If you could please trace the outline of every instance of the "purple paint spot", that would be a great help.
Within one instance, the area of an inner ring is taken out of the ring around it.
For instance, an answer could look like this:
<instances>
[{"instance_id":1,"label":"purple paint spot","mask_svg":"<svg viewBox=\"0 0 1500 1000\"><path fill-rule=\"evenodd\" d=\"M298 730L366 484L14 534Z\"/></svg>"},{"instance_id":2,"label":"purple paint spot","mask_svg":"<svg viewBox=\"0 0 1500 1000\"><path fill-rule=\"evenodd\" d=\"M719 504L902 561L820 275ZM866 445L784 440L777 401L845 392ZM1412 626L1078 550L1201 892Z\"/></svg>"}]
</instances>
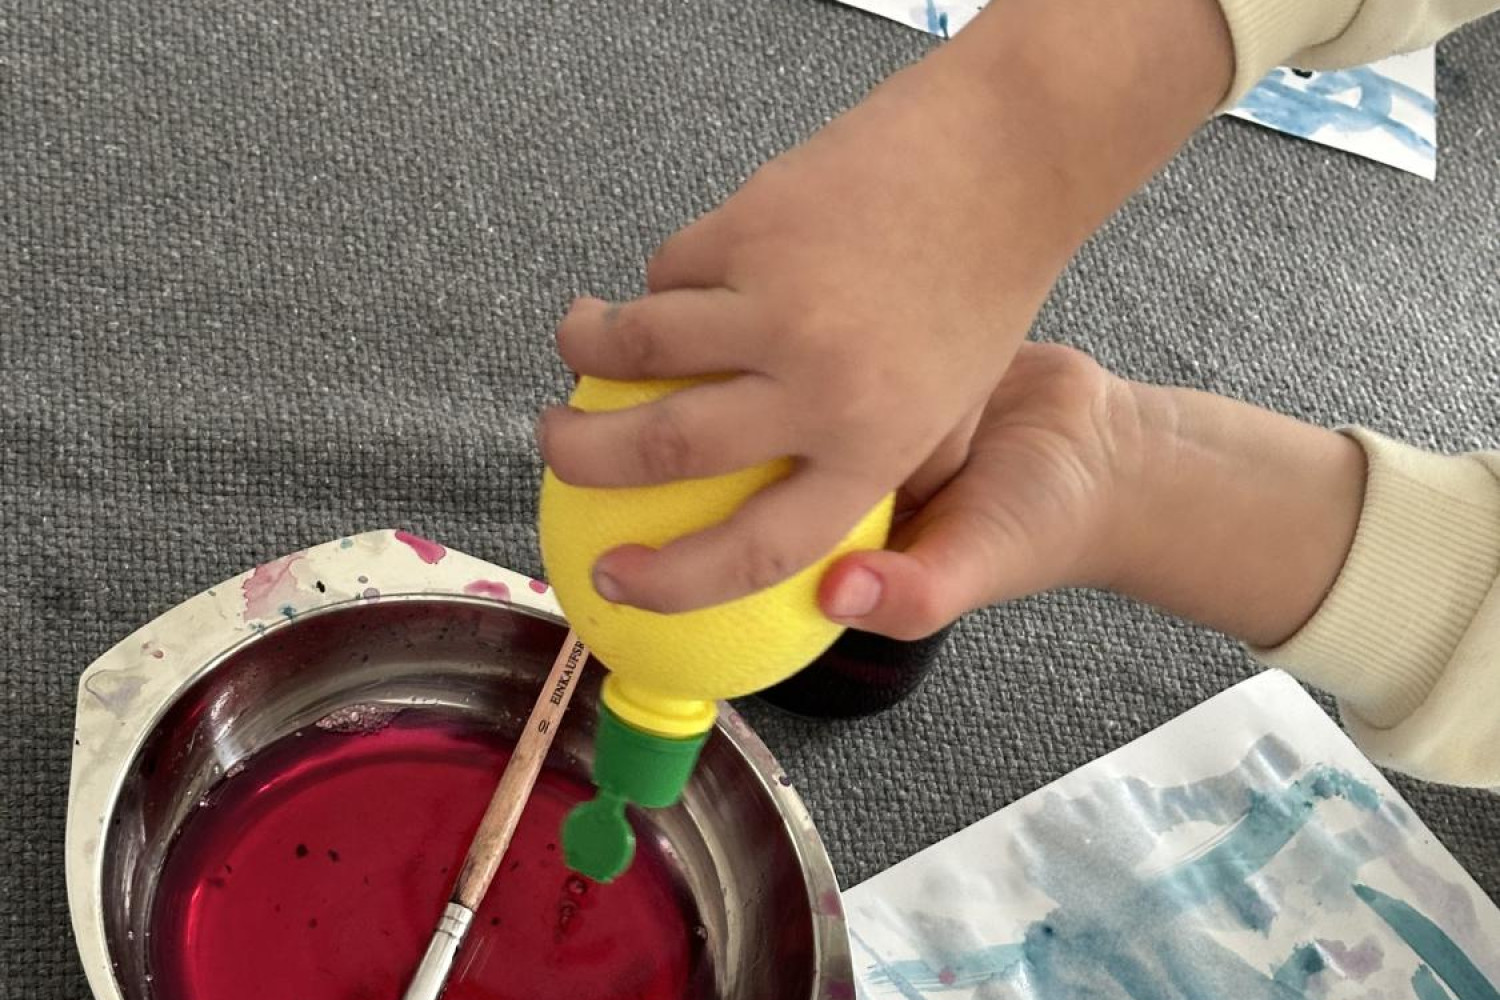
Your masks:
<instances>
[{"instance_id":1,"label":"purple paint spot","mask_svg":"<svg viewBox=\"0 0 1500 1000\"><path fill-rule=\"evenodd\" d=\"M955 971L949 967L943 967L938 974L938 979L941 984L945 986L951 986L956 982L957 976Z\"/></svg>"},{"instance_id":2,"label":"purple paint spot","mask_svg":"<svg viewBox=\"0 0 1500 1000\"><path fill-rule=\"evenodd\" d=\"M545 594L549 588L547 583L543 581L533 579L528 582L529 588L536 593L541 594Z\"/></svg>"},{"instance_id":3,"label":"purple paint spot","mask_svg":"<svg viewBox=\"0 0 1500 1000\"><path fill-rule=\"evenodd\" d=\"M357 577L357 581L362 584L367 584L369 581L368 577L364 575L360 575Z\"/></svg>"},{"instance_id":4,"label":"purple paint spot","mask_svg":"<svg viewBox=\"0 0 1500 1000\"><path fill-rule=\"evenodd\" d=\"M499 581L479 579L471 582L464 587L464 593L472 595L486 597L501 601L509 601L511 597L510 589L505 582Z\"/></svg>"},{"instance_id":5,"label":"purple paint spot","mask_svg":"<svg viewBox=\"0 0 1500 1000\"><path fill-rule=\"evenodd\" d=\"M422 561L428 564L438 564L446 554L446 548L440 544L397 529L394 534L396 539L411 548Z\"/></svg>"},{"instance_id":6,"label":"purple paint spot","mask_svg":"<svg viewBox=\"0 0 1500 1000\"><path fill-rule=\"evenodd\" d=\"M141 644L142 653L156 659L160 659L164 658L164 651L155 647L154 641L149 640Z\"/></svg>"},{"instance_id":7,"label":"purple paint spot","mask_svg":"<svg viewBox=\"0 0 1500 1000\"><path fill-rule=\"evenodd\" d=\"M244 613L247 619L272 617L280 613L280 609L287 605L298 589L298 584L292 572L293 565L303 557L303 553L295 553L257 567L241 586L245 605Z\"/></svg>"},{"instance_id":8,"label":"purple paint spot","mask_svg":"<svg viewBox=\"0 0 1500 1000\"><path fill-rule=\"evenodd\" d=\"M1372 938L1367 937L1353 948L1341 941L1318 939L1316 943L1327 964L1345 978L1362 982L1382 967L1384 956L1381 946Z\"/></svg>"},{"instance_id":9,"label":"purple paint spot","mask_svg":"<svg viewBox=\"0 0 1500 1000\"><path fill-rule=\"evenodd\" d=\"M154 649L151 654L153 658L160 659L164 658L164 651L160 649Z\"/></svg>"},{"instance_id":10,"label":"purple paint spot","mask_svg":"<svg viewBox=\"0 0 1500 1000\"><path fill-rule=\"evenodd\" d=\"M846 981L835 981L827 984L826 994L827 1000L855 1000L856 995L853 983Z\"/></svg>"},{"instance_id":11,"label":"purple paint spot","mask_svg":"<svg viewBox=\"0 0 1500 1000\"><path fill-rule=\"evenodd\" d=\"M380 596L380 591L374 587L368 587L362 592L361 596L366 599L374 599Z\"/></svg>"}]
</instances>

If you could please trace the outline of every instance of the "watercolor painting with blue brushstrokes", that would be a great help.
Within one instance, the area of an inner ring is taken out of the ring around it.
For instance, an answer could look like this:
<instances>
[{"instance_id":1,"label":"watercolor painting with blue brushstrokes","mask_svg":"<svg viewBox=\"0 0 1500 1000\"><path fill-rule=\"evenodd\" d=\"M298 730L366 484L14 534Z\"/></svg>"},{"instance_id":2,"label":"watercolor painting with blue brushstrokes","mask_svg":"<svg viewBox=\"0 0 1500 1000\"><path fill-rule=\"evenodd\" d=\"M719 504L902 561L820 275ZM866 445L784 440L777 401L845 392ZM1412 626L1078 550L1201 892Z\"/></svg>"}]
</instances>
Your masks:
<instances>
[{"instance_id":1,"label":"watercolor painting with blue brushstrokes","mask_svg":"<svg viewBox=\"0 0 1500 1000\"><path fill-rule=\"evenodd\" d=\"M1228 114L1260 125L1433 179L1436 171L1436 143L1435 51L1430 48L1349 70L1312 72L1280 68L1273 71ZM982 10L988 0L842 0L847 4L946 39L959 31Z\"/></svg>"},{"instance_id":2,"label":"watercolor painting with blue brushstrokes","mask_svg":"<svg viewBox=\"0 0 1500 1000\"><path fill-rule=\"evenodd\" d=\"M1500 912L1376 769L1294 679L1274 670L1244 682L1119 750L1075 771L844 894L862 1000L1186 1000L1194 997L1227 1000L1500 1000Z\"/></svg>"}]
</instances>

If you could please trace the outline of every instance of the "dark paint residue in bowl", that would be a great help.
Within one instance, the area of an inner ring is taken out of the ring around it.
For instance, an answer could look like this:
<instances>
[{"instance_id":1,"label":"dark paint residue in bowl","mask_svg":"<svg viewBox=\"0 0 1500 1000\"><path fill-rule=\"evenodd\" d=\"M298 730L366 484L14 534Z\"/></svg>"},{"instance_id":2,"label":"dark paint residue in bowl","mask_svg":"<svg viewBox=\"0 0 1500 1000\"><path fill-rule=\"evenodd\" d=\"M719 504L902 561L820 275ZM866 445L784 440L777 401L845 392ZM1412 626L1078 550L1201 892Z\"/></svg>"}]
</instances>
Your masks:
<instances>
[{"instance_id":1,"label":"dark paint residue in bowl","mask_svg":"<svg viewBox=\"0 0 1500 1000\"><path fill-rule=\"evenodd\" d=\"M279 741L221 784L183 829L169 855L153 908L150 957L157 1000L397 1000L421 956L510 750L480 729L413 711L370 731L312 728ZM450 1000L679 1000L703 994L705 949L693 910L662 859L645 842L631 870L611 885L590 884L567 871L556 843L565 811L591 793L586 786L550 770L543 772L445 995Z\"/></svg>"}]
</instances>

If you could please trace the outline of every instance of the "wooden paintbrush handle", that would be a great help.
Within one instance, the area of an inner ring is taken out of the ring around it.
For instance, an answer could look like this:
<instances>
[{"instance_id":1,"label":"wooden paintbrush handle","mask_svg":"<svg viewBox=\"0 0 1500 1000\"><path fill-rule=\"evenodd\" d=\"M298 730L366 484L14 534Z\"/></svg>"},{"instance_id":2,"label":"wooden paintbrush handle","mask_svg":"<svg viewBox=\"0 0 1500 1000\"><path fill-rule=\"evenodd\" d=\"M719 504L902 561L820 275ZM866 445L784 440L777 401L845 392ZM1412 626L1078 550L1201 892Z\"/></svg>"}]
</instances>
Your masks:
<instances>
[{"instance_id":1,"label":"wooden paintbrush handle","mask_svg":"<svg viewBox=\"0 0 1500 1000\"><path fill-rule=\"evenodd\" d=\"M455 885L452 900L473 911L477 911L505 854L588 656L587 648L570 629L547 678L477 831Z\"/></svg>"}]
</instances>

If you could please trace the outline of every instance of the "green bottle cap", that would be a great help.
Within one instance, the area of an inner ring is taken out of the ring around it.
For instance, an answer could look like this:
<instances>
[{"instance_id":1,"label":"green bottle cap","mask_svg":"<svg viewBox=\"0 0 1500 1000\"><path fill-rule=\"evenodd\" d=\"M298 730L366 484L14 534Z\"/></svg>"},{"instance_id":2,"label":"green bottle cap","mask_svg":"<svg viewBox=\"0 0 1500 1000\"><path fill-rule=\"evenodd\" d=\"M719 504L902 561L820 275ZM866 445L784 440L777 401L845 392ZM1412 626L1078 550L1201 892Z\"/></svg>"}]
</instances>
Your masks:
<instances>
[{"instance_id":1,"label":"green bottle cap","mask_svg":"<svg viewBox=\"0 0 1500 1000\"><path fill-rule=\"evenodd\" d=\"M565 861L575 871L603 884L612 881L628 868L634 853L635 838L624 810L631 803L650 808L662 808L676 803L692 774L708 733L684 739L662 737L631 727L601 703L598 714L593 775L598 792L595 798L572 809L562 827L562 839Z\"/></svg>"}]
</instances>

